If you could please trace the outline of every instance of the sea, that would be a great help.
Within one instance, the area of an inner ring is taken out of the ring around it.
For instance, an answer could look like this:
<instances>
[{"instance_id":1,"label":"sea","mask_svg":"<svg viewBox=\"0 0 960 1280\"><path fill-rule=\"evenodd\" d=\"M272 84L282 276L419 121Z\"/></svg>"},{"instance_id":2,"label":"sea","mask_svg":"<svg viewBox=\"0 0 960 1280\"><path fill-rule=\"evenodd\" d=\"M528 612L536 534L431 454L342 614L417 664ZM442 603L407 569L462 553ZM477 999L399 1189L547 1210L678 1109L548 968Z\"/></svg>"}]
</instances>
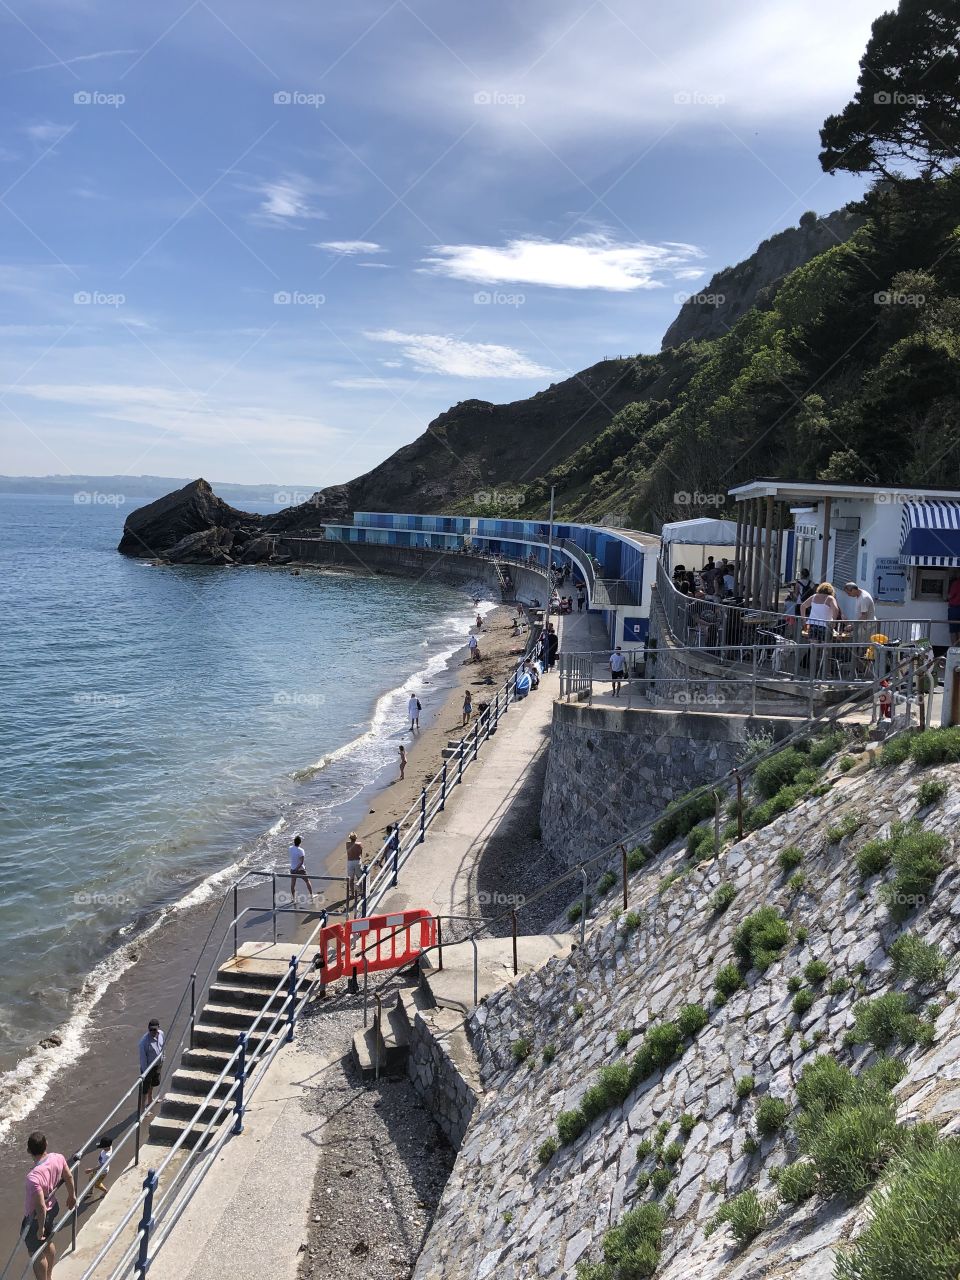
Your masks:
<instances>
[{"instance_id":1,"label":"sea","mask_svg":"<svg viewBox=\"0 0 960 1280\"><path fill-rule=\"evenodd\" d=\"M351 802L396 759L411 689L428 705L440 697L449 657L464 644L474 612L473 591L438 584L290 569L157 566L115 552L128 507L96 497L0 495L0 614L2 620L2 702L0 706L0 1139L39 1104L63 1071L87 1049L98 1005L135 964L147 941L221 895L243 867L285 868L290 837L300 831L309 850L341 840Z\"/></svg>"}]
</instances>

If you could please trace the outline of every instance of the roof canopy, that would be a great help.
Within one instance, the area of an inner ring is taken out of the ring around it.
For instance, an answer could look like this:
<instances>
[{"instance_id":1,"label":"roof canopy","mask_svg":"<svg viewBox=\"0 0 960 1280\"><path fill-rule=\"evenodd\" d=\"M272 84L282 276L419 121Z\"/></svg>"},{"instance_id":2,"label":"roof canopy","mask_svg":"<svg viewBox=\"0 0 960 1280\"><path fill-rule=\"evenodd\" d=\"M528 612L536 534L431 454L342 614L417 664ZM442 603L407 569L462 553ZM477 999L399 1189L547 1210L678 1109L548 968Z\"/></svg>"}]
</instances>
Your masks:
<instances>
[{"instance_id":1,"label":"roof canopy","mask_svg":"<svg viewBox=\"0 0 960 1280\"><path fill-rule=\"evenodd\" d=\"M917 566L960 567L960 502L936 501L904 502L901 526L902 542L900 556L901 563Z\"/></svg>"},{"instance_id":2,"label":"roof canopy","mask_svg":"<svg viewBox=\"0 0 960 1280\"><path fill-rule=\"evenodd\" d=\"M664 524L661 533L663 543L677 543L707 546L735 546L737 526L735 522L717 518L699 517L688 520Z\"/></svg>"}]
</instances>

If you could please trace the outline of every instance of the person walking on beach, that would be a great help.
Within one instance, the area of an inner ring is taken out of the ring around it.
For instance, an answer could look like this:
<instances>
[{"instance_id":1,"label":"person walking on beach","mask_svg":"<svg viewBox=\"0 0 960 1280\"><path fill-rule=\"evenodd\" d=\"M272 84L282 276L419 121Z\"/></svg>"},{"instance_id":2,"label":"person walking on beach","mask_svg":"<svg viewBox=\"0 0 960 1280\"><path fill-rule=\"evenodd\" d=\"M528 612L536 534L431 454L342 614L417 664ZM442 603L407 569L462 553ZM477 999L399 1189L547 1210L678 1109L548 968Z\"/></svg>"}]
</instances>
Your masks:
<instances>
[{"instance_id":1,"label":"person walking on beach","mask_svg":"<svg viewBox=\"0 0 960 1280\"><path fill-rule=\"evenodd\" d=\"M481 661L481 656L478 641L476 635L471 634L469 641L469 647L472 660L475 662Z\"/></svg>"},{"instance_id":2,"label":"person walking on beach","mask_svg":"<svg viewBox=\"0 0 960 1280\"><path fill-rule=\"evenodd\" d=\"M476 616L476 626L477 630L482 630L483 624L483 620L482 615L478 612Z\"/></svg>"},{"instance_id":3,"label":"person walking on beach","mask_svg":"<svg viewBox=\"0 0 960 1280\"><path fill-rule=\"evenodd\" d=\"M30 1256L43 1250L33 1263L33 1272L37 1280L50 1280L57 1257L52 1237L52 1231L60 1211L56 1196L57 1189L63 1184L66 1188L68 1210L76 1206L76 1193L74 1180L66 1160L61 1153L48 1152L46 1136L41 1132L35 1130L27 1139L27 1149L34 1162L33 1167L26 1176L24 1215L21 1225L21 1237Z\"/></svg>"},{"instance_id":4,"label":"person walking on beach","mask_svg":"<svg viewBox=\"0 0 960 1280\"><path fill-rule=\"evenodd\" d=\"M463 702L462 715L462 726L466 726L470 721L472 714L472 695L469 689L465 693Z\"/></svg>"},{"instance_id":5,"label":"person walking on beach","mask_svg":"<svg viewBox=\"0 0 960 1280\"><path fill-rule=\"evenodd\" d=\"M98 1191L102 1199L107 1193L105 1178L110 1162L112 1151L112 1137L102 1137L98 1144L99 1152L96 1166L92 1166L85 1169L87 1175L95 1173L96 1177L91 1186L87 1189L84 1198L91 1195L93 1191Z\"/></svg>"},{"instance_id":6,"label":"person walking on beach","mask_svg":"<svg viewBox=\"0 0 960 1280\"><path fill-rule=\"evenodd\" d=\"M410 720L410 731L419 730L419 716L422 709L421 703L415 694L411 692L408 702L408 716Z\"/></svg>"},{"instance_id":7,"label":"person walking on beach","mask_svg":"<svg viewBox=\"0 0 960 1280\"><path fill-rule=\"evenodd\" d=\"M613 696L619 696L626 665L621 646L617 645L615 651L610 655L609 664L611 675Z\"/></svg>"},{"instance_id":8,"label":"person walking on beach","mask_svg":"<svg viewBox=\"0 0 960 1280\"><path fill-rule=\"evenodd\" d=\"M164 1040L164 1034L157 1019L150 1019L147 1031L138 1043L140 1071L143 1081L143 1106L145 1110L152 1105L154 1090L160 1086Z\"/></svg>"},{"instance_id":9,"label":"person walking on beach","mask_svg":"<svg viewBox=\"0 0 960 1280\"><path fill-rule=\"evenodd\" d=\"M295 835L292 843L289 848L291 881L290 890L291 901L295 902L297 897L296 890L297 879L302 879L306 885L308 893L311 898L315 895L306 871L305 862L305 850L303 849L300 835Z\"/></svg>"},{"instance_id":10,"label":"person walking on beach","mask_svg":"<svg viewBox=\"0 0 960 1280\"><path fill-rule=\"evenodd\" d=\"M352 897L356 900L357 892L357 880L362 873L362 861L363 847L359 840L356 832L349 832L346 844L346 871L348 900Z\"/></svg>"},{"instance_id":11,"label":"person walking on beach","mask_svg":"<svg viewBox=\"0 0 960 1280\"><path fill-rule=\"evenodd\" d=\"M399 747L399 781L403 782L407 762L407 758L404 746L401 744Z\"/></svg>"}]
</instances>

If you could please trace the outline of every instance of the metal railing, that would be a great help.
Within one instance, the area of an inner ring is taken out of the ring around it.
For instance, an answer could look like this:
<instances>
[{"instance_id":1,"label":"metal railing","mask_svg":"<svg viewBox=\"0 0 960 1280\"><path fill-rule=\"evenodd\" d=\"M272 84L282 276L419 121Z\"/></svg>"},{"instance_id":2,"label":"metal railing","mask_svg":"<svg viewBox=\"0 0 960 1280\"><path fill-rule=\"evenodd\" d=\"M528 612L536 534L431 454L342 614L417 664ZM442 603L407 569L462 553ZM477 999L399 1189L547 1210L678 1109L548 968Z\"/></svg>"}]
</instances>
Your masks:
<instances>
[{"instance_id":1,"label":"metal railing","mask_svg":"<svg viewBox=\"0 0 960 1280\"><path fill-rule=\"evenodd\" d=\"M623 578L609 579L599 577L592 557L572 539L559 539L555 545L569 556L582 573L588 589L588 599L591 608L606 609L639 604L637 593L633 586Z\"/></svg>"},{"instance_id":2,"label":"metal railing","mask_svg":"<svg viewBox=\"0 0 960 1280\"><path fill-rule=\"evenodd\" d=\"M670 632L681 645L694 644L732 648L753 643L761 631L776 633L789 640L801 640L809 627L807 620L780 612L753 608L748 605L691 597L678 590L662 561L657 561L657 594ZM840 621L822 628L831 637L847 639L857 644L867 644L874 634L884 635L888 642L907 645L930 639L932 623L930 619L884 619Z\"/></svg>"}]
</instances>

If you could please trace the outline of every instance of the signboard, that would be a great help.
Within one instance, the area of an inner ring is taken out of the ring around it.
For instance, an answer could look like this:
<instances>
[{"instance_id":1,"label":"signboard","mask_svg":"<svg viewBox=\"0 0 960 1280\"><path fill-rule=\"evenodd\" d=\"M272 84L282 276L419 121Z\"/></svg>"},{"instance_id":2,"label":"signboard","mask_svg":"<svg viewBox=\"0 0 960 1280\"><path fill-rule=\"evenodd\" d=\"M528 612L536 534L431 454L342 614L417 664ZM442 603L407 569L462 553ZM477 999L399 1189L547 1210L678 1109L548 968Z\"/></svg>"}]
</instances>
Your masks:
<instances>
[{"instance_id":1,"label":"signboard","mask_svg":"<svg viewBox=\"0 0 960 1280\"><path fill-rule=\"evenodd\" d=\"M875 562L874 583L874 598L877 603L900 605L905 603L907 580L907 567L900 563L899 557L878 557Z\"/></svg>"},{"instance_id":2,"label":"signboard","mask_svg":"<svg viewBox=\"0 0 960 1280\"><path fill-rule=\"evenodd\" d=\"M624 643L642 643L647 637L649 626L649 619L637 617L623 617L622 639Z\"/></svg>"}]
</instances>

